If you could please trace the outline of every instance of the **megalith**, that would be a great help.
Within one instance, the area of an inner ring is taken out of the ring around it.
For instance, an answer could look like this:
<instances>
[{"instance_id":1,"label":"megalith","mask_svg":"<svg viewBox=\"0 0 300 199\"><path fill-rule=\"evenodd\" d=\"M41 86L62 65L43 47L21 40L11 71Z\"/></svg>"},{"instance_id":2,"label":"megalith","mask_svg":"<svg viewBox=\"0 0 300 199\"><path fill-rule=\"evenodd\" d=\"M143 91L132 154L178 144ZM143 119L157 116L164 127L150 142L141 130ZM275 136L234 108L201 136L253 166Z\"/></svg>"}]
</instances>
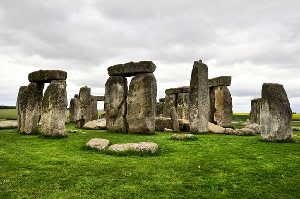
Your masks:
<instances>
[{"instance_id":1,"label":"megalith","mask_svg":"<svg viewBox=\"0 0 300 199\"><path fill-rule=\"evenodd\" d=\"M41 114L42 103L43 93L44 84L42 83L37 83L33 82L28 85L29 86L24 86L20 87L17 99L17 112L18 128L19 132L23 134L29 134L36 133L38 130L38 124Z\"/></svg>"},{"instance_id":2,"label":"megalith","mask_svg":"<svg viewBox=\"0 0 300 199\"><path fill-rule=\"evenodd\" d=\"M74 96L75 97L70 100L69 112L70 114L70 120L71 122L75 122L80 119L80 104L79 95L75 94Z\"/></svg>"},{"instance_id":3,"label":"megalith","mask_svg":"<svg viewBox=\"0 0 300 199\"><path fill-rule=\"evenodd\" d=\"M260 117L261 103L262 99L260 98L255 99L251 100L251 107L250 118L250 122L253 123L260 124Z\"/></svg>"},{"instance_id":4,"label":"megalith","mask_svg":"<svg viewBox=\"0 0 300 199\"><path fill-rule=\"evenodd\" d=\"M177 109L178 117L181 119L187 119L188 121L189 117L189 112L188 114L189 108L189 93L185 92L186 93L180 92L182 93L178 93L177 98Z\"/></svg>"},{"instance_id":5,"label":"megalith","mask_svg":"<svg viewBox=\"0 0 300 199\"><path fill-rule=\"evenodd\" d=\"M231 127L232 117L232 98L229 89L225 86L218 86L220 87L215 87L213 90L215 94L215 100L214 98L215 104L214 120L219 126L226 127Z\"/></svg>"},{"instance_id":6,"label":"megalith","mask_svg":"<svg viewBox=\"0 0 300 199\"><path fill-rule=\"evenodd\" d=\"M45 91L42 103L41 126L42 133L44 136L57 137L64 136L66 135L65 128L65 117L67 109L67 102L66 81L64 80L53 80L49 85Z\"/></svg>"},{"instance_id":7,"label":"megalith","mask_svg":"<svg viewBox=\"0 0 300 199\"><path fill-rule=\"evenodd\" d=\"M199 61L195 61L193 67L190 83L189 106L189 111L190 131L193 133L204 133L208 132L209 109L209 103L208 80L208 68L201 60Z\"/></svg>"},{"instance_id":8,"label":"megalith","mask_svg":"<svg viewBox=\"0 0 300 199\"><path fill-rule=\"evenodd\" d=\"M171 113L172 127L173 131L178 132L180 131L180 128L178 119L178 115L175 107L171 107Z\"/></svg>"},{"instance_id":9,"label":"megalith","mask_svg":"<svg viewBox=\"0 0 300 199\"><path fill-rule=\"evenodd\" d=\"M133 133L155 133L155 127L156 100L157 92L157 85L155 77L152 73L142 73L138 74L131 80L127 100L127 114L128 132Z\"/></svg>"},{"instance_id":10,"label":"megalith","mask_svg":"<svg viewBox=\"0 0 300 199\"><path fill-rule=\"evenodd\" d=\"M127 102L126 104L128 88L127 85L127 80L125 77L119 76L110 76L107 81L105 85L105 103L106 117L106 121L107 129L111 131L122 132L127 132L127 124L126 120L127 108Z\"/></svg>"},{"instance_id":11,"label":"megalith","mask_svg":"<svg viewBox=\"0 0 300 199\"><path fill-rule=\"evenodd\" d=\"M176 107L176 95L174 94L168 94L166 93L164 105L163 110L163 117L168 117L169 119L171 112L170 113L171 107Z\"/></svg>"},{"instance_id":12,"label":"megalith","mask_svg":"<svg viewBox=\"0 0 300 199\"><path fill-rule=\"evenodd\" d=\"M291 111L289 100L283 85L271 83L265 83L262 87L262 97L261 104L260 115L261 135L264 140L271 141L286 141L292 139L293 135L292 130L290 123L292 119L292 109Z\"/></svg>"}]
</instances>

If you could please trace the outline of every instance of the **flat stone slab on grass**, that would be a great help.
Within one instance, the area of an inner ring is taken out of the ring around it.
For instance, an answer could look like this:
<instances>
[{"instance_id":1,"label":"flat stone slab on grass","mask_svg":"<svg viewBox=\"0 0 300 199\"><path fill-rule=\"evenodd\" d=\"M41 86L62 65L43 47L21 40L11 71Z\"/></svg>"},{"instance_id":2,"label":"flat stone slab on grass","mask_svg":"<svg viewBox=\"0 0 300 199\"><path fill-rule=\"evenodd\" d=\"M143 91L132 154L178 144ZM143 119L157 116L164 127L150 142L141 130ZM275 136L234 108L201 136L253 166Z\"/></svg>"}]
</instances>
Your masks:
<instances>
[{"instance_id":1,"label":"flat stone slab on grass","mask_svg":"<svg viewBox=\"0 0 300 199\"><path fill-rule=\"evenodd\" d=\"M109 152L117 153L121 153L132 152L142 154L153 154L157 153L159 148L157 144L152 142L141 142L139 143L135 143L117 144L111 145L108 149Z\"/></svg>"},{"instance_id":2,"label":"flat stone slab on grass","mask_svg":"<svg viewBox=\"0 0 300 199\"><path fill-rule=\"evenodd\" d=\"M18 128L18 124L17 120L2 120L4 121L0 121L0 129L9 129Z\"/></svg>"},{"instance_id":3,"label":"flat stone slab on grass","mask_svg":"<svg viewBox=\"0 0 300 199\"><path fill-rule=\"evenodd\" d=\"M120 64L108 67L108 74L111 76L120 76L127 77L134 76L141 73L152 73L155 71L156 67L156 65L151 61L142 61L138 62L131 62L124 64Z\"/></svg>"},{"instance_id":4,"label":"flat stone slab on grass","mask_svg":"<svg viewBox=\"0 0 300 199\"><path fill-rule=\"evenodd\" d=\"M107 149L110 144L110 141L106 139L96 138L94 138L90 140L86 143L86 145L88 148L95 149L101 151Z\"/></svg>"},{"instance_id":5,"label":"flat stone slab on grass","mask_svg":"<svg viewBox=\"0 0 300 199\"><path fill-rule=\"evenodd\" d=\"M67 72L60 70L38 70L40 71L35 71L29 74L28 76L28 80L31 82L48 83L49 83L53 80L66 80L67 78Z\"/></svg>"},{"instance_id":6,"label":"flat stone slab on grass","mask_svg":"<svg viewBox=\"0 0 300 199\"><path fill-rule=\"evenodd\" d=\"M195 135L191 134L173 134L171 137L172 140L183 140L181 141L188 140L197 140L197 137Z\"/></svg>"},{"instance_id":7,"label":"flat stone slab on grass","mask_svg":"<svg viewBox=\"0 0 300 199\"><path fill-rule=\"evenodd\" d=\"M87 129L104 130L106 129L106 119L104 118L96 120L94 120L90 121L85 124L84 123L83 129Z\"/></svg>"}]
</instances>

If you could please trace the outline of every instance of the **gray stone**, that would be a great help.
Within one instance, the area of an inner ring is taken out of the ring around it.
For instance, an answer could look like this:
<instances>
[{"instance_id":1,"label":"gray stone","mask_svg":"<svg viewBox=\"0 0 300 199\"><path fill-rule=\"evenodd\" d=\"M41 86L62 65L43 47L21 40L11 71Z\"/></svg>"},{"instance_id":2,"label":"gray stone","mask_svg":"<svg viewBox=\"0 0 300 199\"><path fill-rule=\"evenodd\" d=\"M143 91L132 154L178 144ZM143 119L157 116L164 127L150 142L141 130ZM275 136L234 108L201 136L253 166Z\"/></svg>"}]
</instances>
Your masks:
<instances>
[{"instance_id":1,"label":"gray stone","mask_svg":"<svg viewBox=\"0 0 300 199\"><path fill-rule=\"evenodd\" d=\"M182 119L189 119L189 93L179 93L177 96L177 101L176 99L177 103L176 108L178 115L179 118Z\"/></svg>"},{"instance_id":2,"label":"gray stone","mask_svg":"<svg viewBox=\"0 0 300 199\"><path fill-rule=\"evenodd\" d=\"M92 138L94 139L89 140L86 144L87 147L93 149L97 149L95 150L101 151L105 150L109 147L110 143L110 141L106 139L96 138Z\"/></svg>"},{"instance_id":3,"label":"gray stone","mask_svg":"<svg viewBox=\"0 0 300 199\"><path fill-rule=\"evenodd\" d=\"M166 95L169 95L183 93L189 93L190 91L190 87L188 86L184 86L182 87L173 88L167 89L165 91Z\"/></svg>"},{"instance_id":4,"label":"gray stone","mask_svg":"<svg viewBox=\"0 0 300 199\"><path fill-rule=\"evenodd\" d=\"M179 132L180 130L178 119L178 117L175 107L171 107L171 116L172 124L172 128L175 132Z\"/></svg>"},{"instance_id":5,"label":"gray stone","mask_svg":"<svg viewBox=\"0 0 300 199\"><path fill-rule=\"evenodd\" d=\"M208 85L210 87L225 86L230 86L231 84L231 76L221 76L219 77L214 78L210 79L209 78Z\"/></svg>"},{"instance_id":6,"label":"gray stone","mask_svg":"<svg viewBox=\"0 0 300 199\"><path fill-rule=\"evenodd\" d=\"M97 101L105 101L105 96L93 96L93 98Z\"/></svg>"},{"instance_id":7,"label":"gray stone","mask_svg":"<svg viewBox=\"0 0 300 199\"><path fill-rule=\"evenodd\" d=\"M128 90L127 86L127 82L126 78L119 76L110 76L105 85L105 101L106 119L106 123L108 130L112 131L121 132L127 132L127 123L126 119L127 107L126 98Z\"/></svg>"},{"instance_id":8,"label":"gray stone","mask_svg":"<svg viewBox=\"0 0 300 199\"><path fill-rule=\"evenodd\" d=\"M209 104L208 83L208 69L206 65L202 63L201 59L200 61L195 61L194 64L192 72L190 86L189 109L189 113L190 129L192 133L204 133L208 131L209 108Z\"/></svg>"},{"instance_id":9,"label":"gray stone","mask_svg":"<svg viewBox=\"0 0 300 199\"><path fill-rule=\"evenodd\" d=\"M208 122L208 131L211 133L220 134L224 134L225 132L225 128L222 127L218 125L214 124L210 122Z\"/></svg>"},{"instance_id":10,"label":"gray stone","mask_svg":"<svg viewBox=\"0 0 300 199\"><path fill-rule=\"evenodd\" d=\"M156 131L164 131L164 129L171 129L173 128L172 124L172 120L171 118L161 117L156 117L155 120L155 125ZM179 127L180 131L185 132L189 132L190 130L190 128L189 121L184 119L178 119Z\"/></svg>"},{"instance_id":11,"label":"gray stone","mask_svg":"<svg viewBox=\"0 0 300 199\"><path fill-rule=\"evenodd\" d=\"M259 124L260 122L260 117L261 103L262 99L260 97L259 99L255 99L251 100L251 107L250 118L250 122Z\"/></svg>"},{"instance_id":12,"label":"gray stone","mask_svg":"<svg viewBox=\"0 0 300 199\"><path fill-rule=\"evenodd\" d=\"M214 87L215 99L214 98L215 103L214 122L218 125L222 126L223 127L231 127L232 125L232 98L229 89L225 86L221 86L217 87Z\"/></svg>"},{"instance_id":13,"label":"gray stone","mask_svg":"<svg viewBox=\"0 0 300 199\"><path fill-rule=\"evenodd\" d=\"M171 112L170 114L171 107L176 107L176 95L174 94L170 94L172 95L166 95L165 100L163 111L163 116L166 117L170 117Z\"/></svg>"},{"instance_id":14,"label":"gray stone","mask_svg":"<svg viewBox=\"0 0 300 199\"><path fill-rule=\"evenodd\" d=\"M156 108L157 86L155 76L151 73L147 73L143 74L139 74L131 80L127 100L127 114L128 132L132 133L151 134L155 133L155 118Z\"/></svg>"},{"instance_id":15,"label":"gray stone","mask_svg":"<svg viewBox=\"0 0 300 199\"><path fill-rule=\"evenodd\" d=\"M162 102L157 102L156 105L156 116L158 116L163 115L164 103Z\"/></svg>"},{"instance_id":16,"label":"gray stone","mask_svg":"<svg viewBox=\"0 0 300 199\"><path fill-rule=\"evenodd\" d=\"M84 124L83 128L86 129L96 129L103 130L107 129L106 126L106 119L104 118L102 119L101 119L90 121Z\"/></svg>"},{"instance_id":17,"label":"gray stone","mask_svg":"<svg viewBox=\"0 0 300 199\"><path fill-rule=\"evenodd\" d=\"M28 78L30 82L48 83L49 83L53 80L66 80L67 78L67 72L59 70L41 70L33 72L28 75Z\"/></svg>"},{"instance_id":18,"label":"gray stone","mask_svg":"<svg viewBox=\"0 0 300 199\"><path fill-rule=\"evenodd\" d=\"M290 123L292 119L292 109L291 111L289 100L283 86L279 84L265 83L262 87L262 102L261 106L260 115L261 135L264 140L271 141L284 141L289 140L293 138L292 127L291 129Z\"/></svg>"},{"instance_id":19,"label":"gray stone","mask_svg":"<svg viewBox=\"0 0 300 199\"><path fill-rule=\"evenodd\" d=\"M117 153L131 152L135 152L141 154L153 154L157 153L159 148L157 144L152 142L142 142L138 143L132 143L120 144L116 144L109 146L108 151L114 152Z\"/></svg>"},{"instance_id":20,"label":"gray stone","mask_svg":"<svg viewBox=\"0 0 300 199\"><path fill-rule=\"evenodd\" d=\"M108 74L111 76L122 76L126 77L135 76L138 74L143 73L152 73L155 71L156 67L156 65L151 61L142 61L138 62L131 62L124 64L120 64L112 66L108 68Z\"/></svg>"},{"instance_id":21,"label":"gray stone","mask_svg":"<svg viewBox=\"0 0 300 199\"><path fill-rule=\"evenodd\" d=\"M42 105L41 126L42 134L45 136L64 136L66 135L65 128L65 117L67 109L67 99L66 82L63 80L53 80L49 85L44 94Z\"/></svg>"},{"instance_id":22,"label":"gray stone","mask_svg":"<svg viewBox=\"0 0 300 199\"><path fill-rule=\"evenodd\" d=\"M44 84L40 83L31 83L27 86L22 86L19 91L17 101L17 111L18 129L20 133L29 134L36 133L38 130L38 125L41 114L42 103L43 93Z\"/></svg>"},{"instance_id":23,"label":"gray stone","mask_svg":"<svg viewBox=\"0 0 300 199\"><path fill-rule=\"evenodd\" d=\"M18 124L17 120L5 120L1 121L0 119L0 129L11 129L18 128Z\"/></svg>"}]
</instances>

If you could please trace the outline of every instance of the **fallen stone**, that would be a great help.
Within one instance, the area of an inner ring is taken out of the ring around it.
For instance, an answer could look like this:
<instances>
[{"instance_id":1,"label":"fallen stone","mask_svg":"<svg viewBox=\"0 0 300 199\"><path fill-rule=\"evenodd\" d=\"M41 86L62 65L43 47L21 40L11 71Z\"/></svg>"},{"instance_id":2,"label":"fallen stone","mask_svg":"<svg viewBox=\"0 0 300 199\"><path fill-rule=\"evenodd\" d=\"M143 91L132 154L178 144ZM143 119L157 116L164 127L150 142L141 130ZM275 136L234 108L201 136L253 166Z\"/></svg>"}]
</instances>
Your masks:
<instances>
[{"instance_id":1,"label":"fallen stone","mask_svg":"<svg viewBox=\"0 0 300 199\"><path fill-rule=\"evenodd\" d=\"M106 150L110 144L110 141L106 139L96 138L92 138L94 139L89 140L86 144L87 147L93 149L100 150L98 151Z\"/></svg>"},{"instance_id":2,"label":"fallen stone","mask_svg":"<svg viewBox=\"0 0 300 199\"><path fill-rule=\"evenodd\" d=\"M247 124L245 127L245 128L252 129L254 131L255 131L256 134L260 134L261 128L262 127L258 124L254 123L250 123L251 124Z\"/></svg>"},{"instance_id":3,"label":"fallen stone","mask_svg":"<svg viewBox=\"0 0 300 199\"><path fill-rule=\"evenodd\" d=\"M153 154L157 153L159 148L157 144L152 142L141 142L139 143L132 143L120 144L116 144L109 146L108 151L116 153L133 152L135 152L141 154Z\"/></svg>"},{"instance_id":4,"label":"fallen stone","mask_svg":"<svg viewBox=\"0 0 300 199\"><path fill-rule=\"evenodd\" d=\"M166 128L165 127L163 131L166 132L174 132L174 130L172 129Z\"/></svg>"},{"instance_id":5,"label":"fallen stone","mask_svg":"<svg viewBox=\"0 0 300 199\"><path fill-rule=\"evenodd\" d=\"M195 61L194 64L191 76L190 86L189 107L189 113L190 129L191 133L204 133L208 132L208 125L210 105L209 104L208 81L208 69L206 65L202 63L201 59L200 61Z\"/></svg>"},{"instance_id":6,"label":"fallen stone","mask_svg":"<svg viewBox=\"0 0 300 199\"><path fill-rule=\"evenodd\" d=\"M225 128L222 127L218 125L208 122L208 130L210 133L221 134L225 134Z\"/></svg>"},{"instance_id":7,"label":"fallen stone","mask_svg":"<svg viewBox=\"0 0 300 199\"><path fill-rule=\"evenodd\" d=\"M67 78L67 72L59 70L41 70L33 72L28 75L28 78L30 82L48 83L49 83L54 80L66 80Z\"/></svg>"},{"instance_id":8,"label":"fallen stone","mask_svg":"<svg viewBox=\"0 0 300 199\"><path fill-rule=\"evenodd\" d=\"M2 120L4 121L0 121L0 129L11 129L18 128L18 124L17 120Z\"/></svg>"},{"instance_id":9,"label":"fallen stone","mask_svg":"<svg viewBox=\"0 0 300 199\"><path fill-rule=\"evenodd\" d=\"M151 134L155 133L155 117L156 109L155 111L157 92L157 86L155 76L151 73L145 73L143 74L139 74L132 79L130 83L129 90L127 98L127 118L126 116L128 127L128 132L131 133L147 134Z\"/></svg>"},{"instance_id":10,"label":"fallen stone","mask_svg":"<svg viewBox=\"0 0 300 199\"><path fill-rule=\"evenodd\" d=\"M210 87L226 86L230 86L231 84L231 76L221 76L219 77L214 78L210 79L209 78L208 85Z\"/></svg>"},{"instance_id":11,"label":"fallen stone","mask_svg":"<svg viewBox=\"0 0 300 199\"><path fill-rule=\"evenodd\" d=\"M67 100L66 81L62 80L53 80L49 85L44 94L42 105L41 124L41 130L43 135L46 136L57 137L66 136L68 132L65 132L65 117L67 109Z\"/></svg>"},{"instance_id":12,"label":"fallen stone","mask_svg":"<svg viewBox=\"0 0 300 199\"><path fill-rule=\"evenodd\" d=\"M144 73L152 73L155 71L156 67L156 65L151 61L142 61L138 62L131 62L124 64L120 64L112 66L108 68L108 74L111 76L121 76L125 77L136 76L137 74Z\"/></svg>"},{"instance_id":13,"label":"fallen stone","mask_svg":"<svg viewBox=\"0 0 300 199\"><path fill-rule=\"evenodd\" d=\"M102 119L101 119L90 121L84 124L83 129L87 129L104 130L106 129L106 119L104 118Z\"/></svg>"},{"instance_id":14,"label":"fallen stone","mask_svg":"<svg viewBox=\"0 0 300 199\"><path fill-rule=\"evenodd\" d=\"M237 129L237 135L244 136L253 136L257 134L258 133L254 130L249 128L240 128L242 129Z\"/></svg>"},{"instance_id":15,"label":"fallen stone","mask_svg":"<svg viewBox=\"0 0 300 199\"><path fill-rule=\"evenodd\" d=\"M193 134L173 134L171 137L172 140L197 140L197 137Z\"/></svg>"},{"instance_id":16,"label":"fallen stone","mask_svg":"<svg viewBox=\"0 0 300 199\"><path fill-rule=\"evenodd\" d=\"M118 132L127 132L127 127L126 114L127 106L126 99L128 90L126 78L119 76L110 76L105 85L105 104L104 104L106 112L105 116L106 118L106 125L108 130Z\"/></svg>"},{"instance_id":17,"label":"fallen stone","mask_svg":"<svg viewBox=\"0 0 300 199\"><path fill-rule=\"evenodd\" d=\"M261 106L260 115L261 135L263 140L270 141L290 141L293 137L292 129L290 125L292 118L292 111L290 107L290 103L284 88L282 85L278 84L264 83L262 89L262 102Z\"/></svg>"}]
</instances>

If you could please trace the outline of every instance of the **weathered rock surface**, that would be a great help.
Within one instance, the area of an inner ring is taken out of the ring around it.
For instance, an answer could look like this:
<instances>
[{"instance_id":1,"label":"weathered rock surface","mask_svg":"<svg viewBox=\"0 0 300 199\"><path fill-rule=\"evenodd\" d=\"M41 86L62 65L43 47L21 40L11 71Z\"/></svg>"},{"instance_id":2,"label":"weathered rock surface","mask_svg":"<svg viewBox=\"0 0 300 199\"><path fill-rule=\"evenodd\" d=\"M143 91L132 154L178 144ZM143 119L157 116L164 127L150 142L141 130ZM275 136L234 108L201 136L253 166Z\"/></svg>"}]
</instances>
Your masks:
<instances>
[{"instance_id":1,"label":"weathered rock surface","mask_svg":"<svg viewBox=\"0 0 300 199\"><path fill-rule=\"evenodd\" d=\"M190 91L190 87L188 86L184 86L182 87L173 88L167 89L165 91L166 95L169 95L183 93L189 93Z\"/></svg>"},{"instance_id":2,"label":"weathered rock surface","mask_svg":"<svg viewBox=\"0 0 300 199\"><path fill-rule=\"evenodd\" d=\"M156 106L157 88L155 76L151 73L147 73L143 74L139 74L132 79L130 83L129 90L127 98L127 114L128 132L132 133L151 134L155 132L155 120Z\"/></svg>"},{"instance_id":3,"label":"weathered rock surface","mask_svg":"<svg viewBox=\"0 0 300 199\"><path fill-rule=\"evenodd\" d=\"M176 95L174 94L169 94L171 95L166 95L165 100L164 106L163 109L163 117L170 117L171 111L170 113L171 107L176 107Z\"/></svg>"},{"instance_id":4,"label":"weathered rock surface","mask_svg":"<svg viewBox=\"0 0 300 199\"><path fill-rule=\"evenodd\" d=\"M256 123L259 124L260 122L260 115L261 105L261 101L262 101L260 97L259 99L255 99L251 100L251 105L250 120L252 123Z\"/></svg>"},{"instance_id":5,"label":"weathered rock surface","mask_svg":"<svg viewBox=\"0 0 300 199\"><path fill-rule=\"evenodd\" d=\"M208 130L210 133L221 134L225 134L225 128L222 127L218 125L208 122Z\"/></svg>"},{"instance_id":6,"label":"weathered rock surface","mask_svg":"<svg viewBox=\"0 0 300 199\"><path fill-rule=\"evenodd\" d=\"M282 85L278 84L264 83L262 89L262 101L260 115L261 135L264 140L271 141L283 141L292 139L293 135L292 130L290 123L292 119L292 112L288 98L284 88Z\"/></svg>"},{"instance_id":7,"label":"weathered rock surface","mask_svg":"<svg viewBox=\"0 0 300 199\"><path fill-rule=\"evenodd\" d=\"M158 116L163 115L164 103L162 102L157 102L156 105L156 116Z\"/></svg>"},{"instance_id":8,"label":"weathered rock surface","mask_svg":"<svg viewBox=\"0 0 300 199\"><path fill-rule=\"evenodd\" d=\"M29 134L36 133L38 130L38 125L41 114L42 104L43 92L44 84L36 83L31 83L27 86L24 86L20 87L17 100L17 111L18 129L20 133Z\"/></svg>"},{"instance_id":9,"label":"weathered rock surface","mask_svg":"<svg viewBox=\"0 0 300 199\"><path fill-rule=\"evenodd\" d=\"M69 111L70 115L70 120L71 122L75 122L80 119L80 101L78 97L78 95L75 95L70 101Z\"/></svg>"},{"instance_id":10,"label":"weathered rock surface","mask_svg":"<svg viewBox=\"0 0 300 199\"><path fill-rule=\"evenodd\" d=\"M173 134L171 137L171 139L176 140L195 140L198 138L193 134Z\"/></svg>"},{"instance_id":11,"label":"weathered rock surface","mask_svg":"<svg viewBox=\"0 0 300 199\"><path fill-rule=\"evenodd\" d=\"M155 125L156 131L164 131L166 129L171 129L173 128L172 124L172 120L169 116L169 118L163 117L156 117L155 120ZM184 119L178 119L179 127L180 131L185 132L189 132L190 130L190 128L189 121Z\"/></svg>"},{"instance_id":12,"label":"weathered rock surface","mask_svg":"<svg viewBox=\"0 0 300 199\"><path fill-rule=\"evenodd\" d=\"M172 128L175 132L179 132L180 130L178 119L178 117L175 107L172 107L171 110L171 116L172 124Z\"/></svg>"},{"instance_id":13,"label":"weathered rock surface","mask_svg":"<svg viewBox=\"0 0 300 199\"><path fill-rule=\"evenodd\" d=\"M226 86L230 86L231 84L231 76L221 76L219 77L214 78L210 79L209 78L208 85L210 87Z\"/></svg>"},{"instance_id":14,"label":"weathered rock surface","mask_svg":"<svg viewBox=\"0 0 300 199\"><path fill-rule=\"evenodd\" d=\"M18 124L17 120L0 120L0 129L11 129L18 128Z\"/></svg>"},{"instance_id":15,"label":"weathered rock surface","mask_svg":"<svg viewBox=\"0 0 300 199\"><path fill-rule=\"evenodd\" d=\"M65 117L67 109L67 99L66 82L63 80L53 80L49 85L44 94L42 105L41 126L42 134L46 136L64 136L66 135L65 128Z\"/></svg>"},{"instance_id":16,"label":"weathered rock surface","mask_svg":"<svg viewBox=\"0 0 300 199\"><path fill-rule=\"evenodd\" d=\"M108 151L119 153L126 152L135 152L143 154L143 153L148 154L153 154L157 153L159 148L157 144L152 142L141 142L139 143L132 143L120 144L116 144L109 146Z\"/></svg>"},{"instance_id":17,"label":"weathered rock surface","mask_svg":"<svg viewBox=\"0 0 300 199\"><path fill-rule=\"evenodd\" d=\"M189 93L179 93L177 96L177 106L176 111L177 109L178 118L183 119L187 119L188 121L189 117Z\"/></svg>"},{"instance_id":18,"label":"weathered rock surface","mask_svg":"<svg viewBox=\"0 0 300 199\"><path fill-rule=\"evenodd\" d=\"M94 138L90 140L86 143L86 146L92 149L95 149L100 151L105 150L107 149L110 144L110 141L106 139L96 138Z\"/></svg>"},{"instance_id":19,"label":"weathered rock surface","mask_svg":"<svg viewBox=\"0 0 300 199\"><path fill-rule=\"evenodd\" d=\"M48 83L49 83L53 80L66 80L67 78L67 72L59 70L41 70L33 72L28 75L28 78L30 82Z\"/></svg>"},{"instance_id":20,"label":"weathered rock surface","mask_svg":"<svg viewBox=\"0 0 300 199\"><path fill-rule=\"evenodd\" d=\"M104 118L102 119L101 119L90 121L84 124L83 128L86 129L96 129L105 130L106 128L106 119Z\"/></svg>"},{"instance_id":21,"label":"weathered rock surface","mask_svg":"<svg viewBox=\"0 0 300 199\"><path fill-rule=\"evenodd\" d=\"M208 81L208 69L206 65L202 63L201 59L200 61L195 61L194 64L191 77L190 86L189 109L189 113L190 129L192 133L203 133L208 132L209 109L209 104Z\"/></svg>"},{"instance_id":22,"label":"weathered rock surface","mask_svg":"<svg viewBox=\"0 0 300 199\"><path fill-rule=\"evenodd\" d=\"M93 98L97 101L104 101L105 100L105 96L93 96Z\"/></svg>"},{"instance_id":23,"label":"weathered rock surface","mask_svg":"<svg viewBox=\"0 0 300 199\"><path fill-rule=\"evenodd\" d=\"M85 123L89 121L91 121L97 119L97 114L95 117L95 112L97 112L97 103L93 98L91 94L91 90L89 87L85 86L86 87L81 87L79 92L80 110L80 119L84 119L85 121Z\"/></svg>"},{"instance_id":24,"label":"weathered rock surface","mask_svg":"<svg viewBox=\"0 0 300 199\"><path fill-rule=\"evenodd\" d=\"M128 77L137 75L141 73L152 73L155 71L156 67L156 65L151 61L141 61L139 62L131 62L124 64L120 64L112 66L108 68L108 74L111 76L119 76Z\"/></svg>"},{"instance_id":25,"label":"weathered rock surface","mask_svg":"<svg viewBox=\"0 0 300 199\"><path fill-rule=\"evenodd\" d=\"M126 99L128 90L127 86L127 82L126 78L119 76L110 76L105 85L105 101L106 119L106 123L108 130L112 131L121 132L127 132L127 120L126 122L127 106Z\"/></svg>"},{"instance_id":26,"label":"weathered rock surface","mask_svg":"<svg viewBox=\"0 0 300 199\"><path fill-rule=\"evenodd\" d=\"M218 125L222 126L223 127L231 127L232 125L232 98L229 89L225 86L220 86L218 87L214 87L213 91L215 95L214 100L215 104L214 121Z\"/></svg>"}]
</instances>

